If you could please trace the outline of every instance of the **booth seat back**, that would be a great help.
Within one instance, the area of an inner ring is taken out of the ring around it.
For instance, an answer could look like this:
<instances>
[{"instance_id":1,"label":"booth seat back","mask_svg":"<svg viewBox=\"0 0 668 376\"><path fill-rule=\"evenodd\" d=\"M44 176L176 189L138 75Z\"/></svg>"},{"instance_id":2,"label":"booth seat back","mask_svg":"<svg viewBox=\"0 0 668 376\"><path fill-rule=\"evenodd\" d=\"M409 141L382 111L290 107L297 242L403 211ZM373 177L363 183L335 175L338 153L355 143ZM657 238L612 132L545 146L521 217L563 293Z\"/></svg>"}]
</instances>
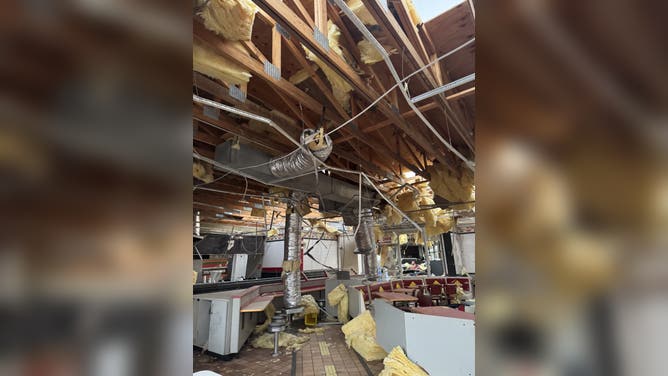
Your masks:
<instances>
[{"instance_id":1,"label":"booth seat back","mask_svg":"<svg viewBox=\"0 0 668 376\"><path fill-rule=\"evenodd\" d=\"M446 283L449 284L453 284L456 282L454 281L459 281L462 285L463 290L466 292L470 292L471 290L471 285L470 278L468 277L446 277ZM453 292L454 294L454 289Z\"/></svg>"},{"instance_id":2,"label":"booth seat back","mask_svg":"<svg viewBox=\"0 0 668 376\"><path fill-rule=\"evenodd\" d=\"M445 292L446 282L445 278L439 277L431 277L425 279L425 284L427 289L432 296L437 295L441 295Z\"/></svg>"},{"instance_id":3,"label":"booth seat back","mask_svg":"<svg viewBox=\"0 0 668 376\"><path fill-rule=\"evenodd\" d=\"M390 282L379 282L369 285L369 292L371 293L378 292L382 290L384 292L392 292L392 286Z\"/></svg>"},{"instance_id":4,"label":"booth seat back","mask_svg":"<svg viewBox=\"0 0 668 376\"><path fill-rule=\"evenodd\" d=\"M411 278L409 279L403 279L402 282L404 288L417 287L415 286L420 287L424 286L424 282L423 279L419 278Z\"/></svg>"}]
</instances>

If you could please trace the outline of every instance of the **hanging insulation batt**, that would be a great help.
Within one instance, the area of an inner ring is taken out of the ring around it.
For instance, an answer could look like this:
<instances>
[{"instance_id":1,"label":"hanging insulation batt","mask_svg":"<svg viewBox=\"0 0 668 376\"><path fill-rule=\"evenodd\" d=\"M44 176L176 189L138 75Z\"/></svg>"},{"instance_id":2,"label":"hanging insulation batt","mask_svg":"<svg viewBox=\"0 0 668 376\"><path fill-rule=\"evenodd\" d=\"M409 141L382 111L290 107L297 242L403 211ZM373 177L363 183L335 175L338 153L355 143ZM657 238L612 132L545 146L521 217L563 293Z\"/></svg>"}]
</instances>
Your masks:
<instances>
[{"instance_id":1,"label":"hanging insulation batt","mask_svg":"<svg viewBox=\"0 0 668 376\"><path fill-rule=\"evenodd\" d=\"M337 102L346 110L350 110L350 93L353 89L351 85L312 52L304 46L301 46L305 49L307 59L317 64L320 69L321 69L332 86L333 94ZM334 51L338 55L343 58L343 53L339 45L340 31L336 25L330 20L328 23L328 40L330 49Z\"/></svg>"},{"instance_id":2,"label":"hanging insulation batt","mask_svg":"<svg viewBox=\"0 0 668 376\"><path fill-rule=\"evenodd\" d=\"M417 12L413 3L412 0L405 0L412 23L416 26L422 23L421 19Z\"/></svg>"},{"instance_id":3,"label":"hanging insulation batt","mask_svg":"<svg viewBox=\"0 0 668 376\"><path fill-rule=\"evenodd\" d=\"M400 213L394 209L391 205L387 205L384 210L383 214L386 218L386 224L390 226L393 226L398 224L402 222L402 217Z\"/></svg>"},{"instance_id":4,"label":"hanging insulation batt","mask_svg":"<svg viewBox=\"0 0 668 376\"><path fill-rule=\"evenodd\" d=\"M439 165L427 166L427 171L431 176L430 186L434 193L452 202L468 202L474 200L474 179L473 172L466 168L460 168L461 177L454 172ZM470 209L474 204L463 204L452 208L455 209Z\"/></svg>"},{"instance_id":5,"label":"hanging insulation batt","mask_svg":"<svg viewBox=\"0 0 668 376\"><path fill-rule=\"evenodd\" d=\"M380 52L376 49L372 43L365 39L364 39L357 43L357 45L360 51L360 55L362 62L368 65L374 64L378 62L383 61L383 57ZM388 54L396 53L396 49L391 48L393 47L383 45L383 47Z\"/></svg>"},{"instance_id":6,"label":"hanging insulation batt","mask_svg":"<svg viewBox=\"0 0 668 376\"><path fill-rule=\"evenodd\" d=\"M415 192L411 191L407 191L398 195L396 199L396 203L399 208L410 217L413 221L423 222L422 214L419 210L420 208L419 204L420 200L420 196L416 197Z\"/></svg>"},{"instance_id":7,"label":"hanging insulation batt","mask_svg":"<svg viewBox=\"0 0 668 376\"><path fill-rule=\"evenodd\" d=\"M348 296L346 286L342 284L340 284L329 293L327 297L328 303L332 306L338 306L338 318L340 322L345 323L349 322L348 313Z\"/></svg>"},{"instance_id":8,"label":"hanging insulation batt","mask_svg":"<svg viewBox=\"0 0 668 376\"><path fill-rule=\"evenodd\" d=\"M385 367L378 376L429 376L424 370L407 358L401 347L397 346L396 345L384 360L383 363Z\"/></svg>"},{"instance_id":9,"label":"hanging insulation batt","mask_svg":"<svg viewBox=\"0 0 668 376\"><path fill-rule=\"evenodd\" d=\"M215 53L211 49L195 39L193 45L193 70L203 74L220 80L231 85L240 85L248 82L252 76L249 72L245 71L241 66Z\"/></svg>"},{"instance_id":10,"label":"hanging insulation batt","mask_svg":"<svg viewBox=\"0 0 668 376\"><path fill-rule=\"evenodd\" d=\"M209 183L214 180L213 171L210 166L206 166L198 162L193 162L193 177L197 178L205 183Z\"/></svg>"},{"instance_id":11,"label":"hanging insulation batt","mask_svg":"<svg viewBox=\"0 0 668 376\"><path fill-rule=\"evenodd\" d=\"M376 25L378 24L369 11L365 6L361 0L347 0L347 5L358 18L366 25Z\"/></svg>"},{"instance_id":12,"label":"hanging insulation batt","mask_svg":"<svg viewBox=\"0 0 668 376\"><path fill-rule=\"evenodd\" d=\"M205 8L198 14L203 18L205 27L231 41L247 41L251 40L252 27L254 22L255 15L259 8L254 3L252 0L209 0Z\"/></svg>"},{"instance_id":13,"label":"hanging insulation batt","mask_svg":"<svg viewBox=\"0 0 668 376\"><path fill-rule=\"evenodd\" d=\"M385 358L387 353L382 347L377 344L376 339L376 327L375 322L369 311L367 310L342 327L342 332L345 334L346 344L354 349L367 361L379 360Z\"/></svg>"},{"instance_id":14,"label":"hanging insulation batt","mask_svg":"<svg viewBox=\"0 0 668 376\"><path fill-rule=\"evenodd\" d=\"M264 312L266 318L264 322L260 324L255 327L254 332L256 334L263 333L268 327L271 322L274 315L276 311L274 306L273 303L270 303L265 307Z\"/></svg>"}]
</instances>

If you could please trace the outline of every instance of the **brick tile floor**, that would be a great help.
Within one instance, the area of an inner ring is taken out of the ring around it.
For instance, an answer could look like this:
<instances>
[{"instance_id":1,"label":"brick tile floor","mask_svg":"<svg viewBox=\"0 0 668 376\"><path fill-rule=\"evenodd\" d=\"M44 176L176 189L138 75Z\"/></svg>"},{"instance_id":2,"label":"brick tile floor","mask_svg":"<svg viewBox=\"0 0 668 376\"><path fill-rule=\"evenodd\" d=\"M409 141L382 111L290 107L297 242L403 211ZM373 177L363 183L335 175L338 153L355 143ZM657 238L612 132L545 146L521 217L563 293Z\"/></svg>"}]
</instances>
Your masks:
<instances>
[{"instance_id":1,"label":"brick tile floor","mask_svg":"<svg viewBox=\"0 0 668 376\"><path fill-rule=\"evenodd\" d=\"M305 376L326 376L326 366L333 366L337 376L367 376L367 372L359 359L352 349L347 348L344 337L339 325L324 326L326 332L317 334L310 334L311 339L303 345L301 349L296 352L297 360L296 375ZM203 354L197 349L193 352L194 371L210 370L225 376L291 375L292 361L292 353L281 352L280 356L275 358L271 356L272 350L251 348L248 341L236 358L226 361L209 354ZM378 375L383 368L382 360L367 363L373 375ZM320 342L325 342L329 355L322 355Z\"/></svg>"}]
</instances>

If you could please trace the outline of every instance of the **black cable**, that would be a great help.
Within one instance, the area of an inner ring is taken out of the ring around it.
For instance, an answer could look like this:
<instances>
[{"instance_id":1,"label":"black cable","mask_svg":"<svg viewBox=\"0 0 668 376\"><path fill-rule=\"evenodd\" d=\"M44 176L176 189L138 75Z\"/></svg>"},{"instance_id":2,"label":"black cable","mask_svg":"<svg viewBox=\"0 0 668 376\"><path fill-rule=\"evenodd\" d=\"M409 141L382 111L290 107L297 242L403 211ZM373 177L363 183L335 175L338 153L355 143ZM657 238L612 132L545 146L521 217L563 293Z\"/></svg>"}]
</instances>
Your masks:
<instances>
[{"instance_id":1,"label":"black cable","mask_svg":"<svg viewBox=\"0 0 668 376\"><path fill-rule=\"evenodd\" d=\"M334 268L330 266L324 264L319 261L312 255L310 253L317 244L321 242L321 241L324 237L325 233L323 232L320 237L313 245L308 248L306 252L304 252L304 255L309 257L316 263L329 269L329 270L336 271L336 268Z\"/></svg>"}]
</instances>

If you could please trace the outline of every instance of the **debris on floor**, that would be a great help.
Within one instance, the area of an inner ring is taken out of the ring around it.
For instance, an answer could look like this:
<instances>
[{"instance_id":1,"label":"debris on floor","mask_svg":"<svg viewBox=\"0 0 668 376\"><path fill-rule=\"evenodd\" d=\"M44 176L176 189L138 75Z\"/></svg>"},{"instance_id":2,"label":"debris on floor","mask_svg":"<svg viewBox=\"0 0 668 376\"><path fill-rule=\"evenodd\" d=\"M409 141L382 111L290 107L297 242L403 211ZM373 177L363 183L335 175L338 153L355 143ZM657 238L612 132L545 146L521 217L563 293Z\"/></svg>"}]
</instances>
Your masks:
<instances>
[{"instance_id":1,"label":"debris on floor","mask_svg":"<svg viewBox=\"0 0 668 376\"><path fill-rule=\"evenodd\" d=\"M319 333L317 334L324 333L325 329L322 327L318 327L316 328L310 328L298 329L299 333L306 334Z\"/></svg>"},{"instance_id":2,"label":"debris on floor","mask_svg":"<svg viewBox=\"0 0 668 376\"><path fill-rule=\"evenodd\" d=\"M302 345L306 342L310 340L310 336L299 336L283 332L279 332L279 347L285 347L288 351L300 349ZM259 336L252 340L251 345L256 348L274 349L274 334L270 333L266 333Z\"/></svg>"},{"instance_id":3,"label":"debris on floor","mask_svg":"<svg viewBox=\"0 0 668 376\"><path fill-rule=\"evenodd\" d=\"M383 361L385 367L379 376L428 376L428 374L417 365L410 360L399 346L396 346Z\"/></svg>"},{"instance_id":4,"label":"debris on floor","mask_svg":"<svg viewBox=\"0 0 668 376\"><path fill-rule=\"evenodd\" d=\"M387 353L382 347L377 344L376 339L376 327L375 322L369 311L365 311L364 313L358 316L342 327L348 347L352 347L356 351L367 361L379 360L385 358Z\"/></svg>"}]
</instances>

